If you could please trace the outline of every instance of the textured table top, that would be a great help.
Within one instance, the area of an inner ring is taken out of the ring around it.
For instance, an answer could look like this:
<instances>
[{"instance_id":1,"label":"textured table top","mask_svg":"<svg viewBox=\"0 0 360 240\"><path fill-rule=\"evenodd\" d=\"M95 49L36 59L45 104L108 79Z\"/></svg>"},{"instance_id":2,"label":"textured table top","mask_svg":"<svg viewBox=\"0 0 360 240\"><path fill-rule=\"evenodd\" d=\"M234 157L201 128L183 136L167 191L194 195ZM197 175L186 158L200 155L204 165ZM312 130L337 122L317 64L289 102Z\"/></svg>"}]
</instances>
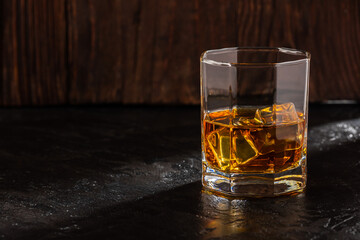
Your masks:
<instances>
[{"instance_id":1,"label":"textured table top","mask_svg":"<svg viewBox=\"0 0 360 240\"><path fill-rule=\"evenodd\" d=\"M0 109L0 239L196 239L360 239L360 105L311 105L309 118L308 161L308 188L301 195L273 198L237 200L229 200L201 192L200 115L199 107L134 107L110 106Z\"/></svg>"}]
</instances>

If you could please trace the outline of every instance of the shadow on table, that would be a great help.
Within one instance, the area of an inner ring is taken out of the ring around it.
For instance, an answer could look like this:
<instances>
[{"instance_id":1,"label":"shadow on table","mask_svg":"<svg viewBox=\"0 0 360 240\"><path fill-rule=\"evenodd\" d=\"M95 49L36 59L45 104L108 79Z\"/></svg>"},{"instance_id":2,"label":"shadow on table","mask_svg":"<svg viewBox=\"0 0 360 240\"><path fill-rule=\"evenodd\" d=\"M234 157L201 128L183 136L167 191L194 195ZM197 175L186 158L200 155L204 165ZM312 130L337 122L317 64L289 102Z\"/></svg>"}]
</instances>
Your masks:
<instances>
[{"instance_id":1,"label":"shadow on table","mask_svg":"<svg viewBox=\"0 0 360 240\"><path fill-rule=\"evenodd\" d=\"M20 109L0 109L0 135L0 239L4 236L11 239L38 238L51 232L58 233L57 237L72 231L83 221L80 217L92 215L84 219L91 219L96 223L98 209L104 209L113 212L112 207L115 203L119 203L135 199L181 185L200 178L200 167L193 169L191 163L200 158L200 131L199 120L200 116L198 108L145 107L127 108L110 107L102 108L70 108Z\"/></svg>"},{"instance_id":2,"label":"shadow on table","mask_svg":"<svg viewBox=\"0 0 360 240\"><path fill-rule=\"evenodd\" d=\"M199 181L156 194L136 201L124 203L95 212L87 218L75 219L70 223L61 223L62 228L43 230L36 233L38 237L50 238L67 237L71 239L114 239L118 238L135 239L153 238L160 239L291 239L306 239L332 236L352 239L360 232L360 227L356 224L359 220L360 169L358 155L359 141L342 145L326 151L314 151L309 154L308 186L306 192L295 196L287 196L275 198L253 199L228 199L203 192Z\"/></svg>"},{"instance_id":3,"label":"shadow on table","mask_svg":"<svg viewBox=\"0 0 360 240\"><path fill-rule=\"evenodd\" d=\"M72 108L9 109L1 111L2 115L0 127L0 191L28 191L34 188L68 188L78 181L84 179L96 181L100 183L104 181L107 175L114 174L132 175L128 173L147 165L164 162L171 162L174 156L189 155L188 152L200 152L200 133L199 112L198 108L142 107L110 107ZM121 172L125 167L127 172Z\"/></svg>"}]
</instances>

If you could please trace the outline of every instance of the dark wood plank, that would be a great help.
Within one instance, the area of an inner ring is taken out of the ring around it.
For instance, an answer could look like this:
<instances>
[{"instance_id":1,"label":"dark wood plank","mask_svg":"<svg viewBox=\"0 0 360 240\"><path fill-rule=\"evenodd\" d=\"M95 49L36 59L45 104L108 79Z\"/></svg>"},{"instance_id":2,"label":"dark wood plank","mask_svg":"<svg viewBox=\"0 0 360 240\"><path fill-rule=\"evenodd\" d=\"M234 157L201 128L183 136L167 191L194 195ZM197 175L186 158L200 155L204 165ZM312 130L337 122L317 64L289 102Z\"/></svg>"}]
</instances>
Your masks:
<instances>
[{"instance_id":1,"label":"dark wood plank","mask_svg":"<svg viewBox=\"0 0 360 240\"><path fill-rule=\"evenodd\" d=\"M68 44L69 82L70 83L69 94L69 102L73 104L80 103L95 102L106 102L119 101L119 97L121 96L122 82L127 77L123 75L125 67L120 56L127 54L122 51L124 42L121 34L121 20L120 16L122 12L120 1L97 1L87 1L67 1L68 23ZM134 14L130 12L129 17ZM134 35L129 32L129 36ZM133 51L129 54L133 56Z\"/></svg>"},{"instance_id":2,"label":"dark wood plank","mask_svg":"<svg viewBox=\"0 0 360 240\"><path fill-rule=\"evenodd\" d=\"M360 99L360 2L349 0L342 1L336 0L324 1L294 1L278 0L276 1L262 1L268 3L264 5L257 2L254 6L254 10L262 6L264 8L259 11L261 15L257 17L253 14L247 18L249 21L248 25L241 21L246 26L251 25L254 31L249 31L239 35L245 36L243 40L239 36L239 45L248 45L255 38L255 45L276 46L283 46L307 50L311 52L312 56L310 90L310 101L319 101L331 99ZM254 12L244 6L237 9L242 9L247 12ZM255 21L260 18L261 22Z\"/></svg>"},{"instance_id":3,"label":"dark wood plank","mask_svg":"<svg viewBox=\"0 0 360 240\"><path fill-rule=\"evenodd\" d=\"M75 103L117 102L132 103L193 103L198 102L199 91L198 80L199 53L197 49L195 21L196 20L195 3L175 0L167 1L152 0L148 1L100 1L69 1L69 38L70 80L71 84L70 95L70 102Z\"/></svg>"},{"instance_id":4,"label":"dark wood plank","mask_svg":"<svg viewBox=\"0 0 360 240\"><path fill-rule=\"evenodd\" d=\"M46 0L5 0L0 2L2 10L1 19L1 65L2 69L0 77L1 94L0 99L0 105L10 106L29 105L62 104L67 102L67 80L66 43L66 32L65 1L61 0L48 1Z\"/></svg>"},{"instance_id":5,"label":"dark wood plank","mask_svg":"<svg viewBox=\"0 0 360 240\"><path fill-rule=\"evenodd\" d=\"M81 12L74 11L70 14L79 16L69 20L71 30L83 37L69 40L69 45L78 46L77 50L70 52L70 56L75 56L84 60L74 62L74 70L83 69L84 74L79 74L71 79L72 87L71 102L77 103L90 102L157 103L176 103L195 104L199 103L199 67L198 59L201 52L207 49L235 46L282 46L307 50L312 53L311 78L311 101L318 101L333 99L360 99L360 43L360 8L359 1L344 0L314 1L259 0L243 1L214 1L198 0L193 2L174 0L169 1L151 0L149 1L105 1L106 4L95 1L71 1L72 9L79 8ZM89 43L91 36L94 36L93 45ZM86 55L91 53L92 58Z\"/></svg>"},{"instance_id":6,"label":"dark wood plank","mask_svg":"<svg viewBox=\"0 0 360 240\"><path fill-rule=\"evenodd\" d=\"M34 0L5 0L0 3L2 8L1 21L1 59L2 73L0 79L0 106L19 105L106 103L147 104L199 104L199 57L202 51L209 49L234 46L281 46L309 50L312 54L310 93L310 101L321 101L331 99L349 99L360 100L360 0L321 0L317 1L305 0L251 0L247 1L227 0L196 0L192 1L170 0L151 0L143 1L107 0L103 1L89 0L56 1Z\"/></svg>"}]
</instances>

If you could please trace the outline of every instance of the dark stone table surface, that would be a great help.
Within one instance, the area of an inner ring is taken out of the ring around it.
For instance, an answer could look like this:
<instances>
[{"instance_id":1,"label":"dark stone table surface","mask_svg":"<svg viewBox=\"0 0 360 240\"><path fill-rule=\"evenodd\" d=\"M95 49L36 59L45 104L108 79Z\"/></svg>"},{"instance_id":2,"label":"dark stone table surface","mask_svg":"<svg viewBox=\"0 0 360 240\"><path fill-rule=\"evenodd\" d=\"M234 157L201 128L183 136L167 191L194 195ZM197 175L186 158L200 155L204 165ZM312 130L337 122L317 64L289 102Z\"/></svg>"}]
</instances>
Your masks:
<instances>
[{"instance_id":1,"label":"dark stone table surface","mask_svg":"<svg viewBox=\"0 0 360 240\"><path fill-rule=\"evenodd\" d=\"M297 196L257 199L226 199L202 192L200 180L201 173L200 144L200 107L97 106L93 107L57 107L0 109L0 239L360 239L360 105L310 105L308 151L308 186L305 192Z\"/></svg>"}]
</instances>

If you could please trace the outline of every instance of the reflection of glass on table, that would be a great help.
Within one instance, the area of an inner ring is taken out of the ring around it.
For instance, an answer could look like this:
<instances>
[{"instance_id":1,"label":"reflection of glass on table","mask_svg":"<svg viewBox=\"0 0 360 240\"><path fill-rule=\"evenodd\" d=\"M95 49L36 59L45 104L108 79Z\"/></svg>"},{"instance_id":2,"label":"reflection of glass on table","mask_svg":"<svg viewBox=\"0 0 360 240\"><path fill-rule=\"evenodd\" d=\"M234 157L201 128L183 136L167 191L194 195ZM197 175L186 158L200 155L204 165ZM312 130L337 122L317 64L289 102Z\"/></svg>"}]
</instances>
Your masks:
<instances>
[{"instance_id":1,"label":"reflection of glass on table","mask_svg":"<svg viewBox=\"0 0 360 240\"><path fill-rule=\"evenodd\" d=\"M207 191L203 191L201 195L201 202L200 206L202 214L203 228L198 230L202 233L202 239L256 239L261 239L265 236L270 239L282 239L281 236L286 239L290 238L287 232L290 228L295 235L296 233L295 229L304 230L299 222L303 221L307 211L304 201L304 195L300 194L292 198L278 198L265 202L254 199L237 199L232 197L228 198L222 196L218 196ZM287 229L284 232L278 231L282 229Z\"/></svg>"}]
</instances>

